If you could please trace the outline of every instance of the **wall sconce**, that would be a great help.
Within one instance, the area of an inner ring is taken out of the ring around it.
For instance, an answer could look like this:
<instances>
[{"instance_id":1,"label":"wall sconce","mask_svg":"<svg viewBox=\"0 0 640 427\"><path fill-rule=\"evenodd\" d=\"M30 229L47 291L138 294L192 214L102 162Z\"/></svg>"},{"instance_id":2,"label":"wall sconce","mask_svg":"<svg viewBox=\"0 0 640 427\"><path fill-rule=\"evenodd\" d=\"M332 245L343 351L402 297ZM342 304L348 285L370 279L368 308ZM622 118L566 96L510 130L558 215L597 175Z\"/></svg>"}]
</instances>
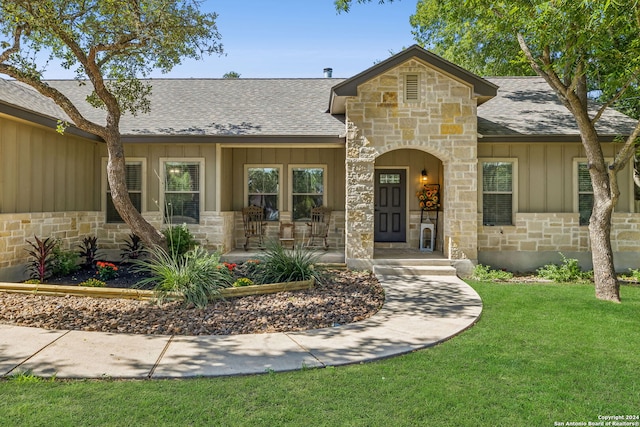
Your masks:
<instances>
[{"instance_id":1,"label":"wall sconce","mask_svg":"<svg viewBox=\"0 0 640 427\"><path fill-rule=\"evenodd\" d=\"M424 168L421 172L421 182L424 184L426 184L428 179L427 170L425 169Z\"/></svg>"}]
</instances>

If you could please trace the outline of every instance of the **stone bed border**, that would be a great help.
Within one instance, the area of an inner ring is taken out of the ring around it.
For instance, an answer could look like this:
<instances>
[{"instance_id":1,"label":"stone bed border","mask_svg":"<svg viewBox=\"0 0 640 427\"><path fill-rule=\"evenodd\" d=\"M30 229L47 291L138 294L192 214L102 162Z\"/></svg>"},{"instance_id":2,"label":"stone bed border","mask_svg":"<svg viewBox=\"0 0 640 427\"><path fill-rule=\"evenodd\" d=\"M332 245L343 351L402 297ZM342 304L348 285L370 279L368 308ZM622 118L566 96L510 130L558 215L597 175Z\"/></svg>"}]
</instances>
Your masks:
<instances>
[{"instance_id":1,"label":"stone bed border","mask_svg":"<svg viewBox=\"0 0 640 427\"><path fill-rule=\"evenodd\" d=\"M59 285L12 283L4 283L0 282L0 291L11 293L17 293L41 295L62 296L68 295L77 296L86 296L100 298L113 298L147 300L151 300L155 298L155 291L126 288L90 287L81 286ZM288 291L312 289L315 283L314 278L303 281L286 282L271 284L255 285L233 288L234 287L220 289L219 297L224 298L231 298L245 296L267 294ZM180 299L179 295L175 293L175 299Z\"/></svg>"}]
</instances>

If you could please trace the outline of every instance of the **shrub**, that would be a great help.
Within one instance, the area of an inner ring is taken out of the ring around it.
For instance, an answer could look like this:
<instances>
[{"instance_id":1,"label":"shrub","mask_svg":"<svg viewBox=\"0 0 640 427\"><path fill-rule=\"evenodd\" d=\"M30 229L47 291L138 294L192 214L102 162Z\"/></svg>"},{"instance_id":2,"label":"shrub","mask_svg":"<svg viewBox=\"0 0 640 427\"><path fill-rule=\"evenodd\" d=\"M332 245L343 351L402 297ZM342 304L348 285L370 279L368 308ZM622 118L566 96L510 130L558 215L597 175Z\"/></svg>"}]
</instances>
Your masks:
<instances>
[{"instance_id":1,"label":"shrub","mask_svg":"<svg viewBox=\"0 0 640 427\"><path fill-rule=\"evenodd\" d=\"M79 257L78 253L72 250L63 250L59 241L58 240L53 250L52 257L52 276L65 276L71 274L79 269L78 261Z\"/></svg>"},{"instance_id":2,"label":"shrub","mask_svg":"<svg viewBox=\"0 0 640 427\"><path fill-rule=\"evenodd\" d=\"M106 287L106 283L103 281L99 280L95 278L90 278L85 281L79 284L79 286L94 287Z\"/></svg>"},{"instance_id":3,"label":"shrub","mask_svg":"<svg viewBox=\"0 0 640 427\"><path fill-rule=\"evenodd\" d=\"M110 280L118 276L118 268L112 263L100 261L96 263L97 270L96 274L99 276L100 280L105 281Z\"/></svg>"},{"instance_id":4,"label":"shrub","mask_svg":"<svg viewBox=\"0 0 640 427\"><path fill-rule=\"evenodd\" d=\"M96 258L98 250L97 237L93 236L93 237L88 236L82 239L82 243L79 245L80 249L78 253L80 257L85 258L84 265L87 268L92 268Z\"/></svg>"},{"instance_id":5,"label":"shrub","mask_svg":"<svg viewBox=\"0 0 640 427\"><path fill-rule=\"evenodd\" d=\"M46 278L50 277L51 273L51 269L53 262L53 252L56 242L50 238L48 238L41 240L36 236L34 235L35 242L26 241L32 247L26 251L31 255L32 259L29 265L29 269L31 270L31 278L39 280L40 283L44 282Z\"/></svg>"},{"instance_id":6,"label":"shrub","mask_svg":"<svg viewBox=\"0 0 640 427\"><path fill-rule=\"evenodd\" d=\"M134 234L129 234L128 239L125 239L124 245L121 249L121 260L133 260L138 259L142 252L144 248L143 242L140 237Z\"/></svg>"},{"instance_id":7,"label":"shrub","mask_svg":"<svg viewBox=\"0 0 640 427\"><path fill-rule=\"evenodd\" d=\"M291 249L286 249L277 242L268 242L266 246L264 255L260 257L260 263L256 267L256 277L259 282L263 284L268 283L275 283L308 280L312 278L319 282L323 280L320 272L315 269L315 265L321 255L317 252L298 246Z\"/></svg>"},{"instance_id":8,"label":"shrub","mask_svg":"<svg viewBox=\"0 0 640 427\"><path fill-rule=\"evenodd\" d=\"M474 280L489 282L494 281L504 281L509 280L514 276L511 272L501 270L497 270L493 269L489 266L478 264L474 269L472 276Z\"/></svg>"},{"instance_id":9,"label":"shrub","mask_svg":"<svg viewBox=\"0 0 640 427\"><path fill-rule=\"evenodd\" d=\"M578 259L567 259L561 252L560 254L563 260L561 264L548 264L538 269L537 273L539 277L556 282L569 282L589 279L593 273L589 272L583 272L578 263Z\"/></svg>"},{"instance_id":10,"label":"shrub","mask_svg":"<svg viewBox=\"0 0 640 427\"><path fill-rule=\"evenodd\" d=\"M241 287L254 285L253 281L251 279L244 277L236 280L232 285L234 287Z\"/></svg>"},{"instance_id":11,"label":"shrub","mask_svg":"<svg viewBox=\"0 0 640 427\"><path fill-rule=\"evenodd\" d=\"M640 269L631 269L632 268L629 269L630 273L627 277L635 282L640 283Z\"/></svg>"},{"instance_id":12,"label":"shrub","mask_svg":"<svg viewBox=\"0 0 640 427\"><path fill-rule=\"evenodd\" d=\"M174 256L158 246L151 250L148 259L135 261L137 271L147 274L149 277L138 282L137 286L142 287L148 285L152 285L158 302L161 303L171 297L171 293L176 293L182 297L186 304L192 304L199 308L204 308L208 303L209 299L219 294L219 289L230 286L233 281L233 275L227 267L220 263L219 254L215 253L210 254L203 248L198 246L188 251L182 256Z\"/></svg>"},{"instance_id":13,"label":"shrub","mask_svg":"<svg viewBox=\"0 0 640 427\"><path fill-rule=\"evenodd\" d=\"M164 235L165 235L170 254L175 257L182 256L195 247L197 243L193 235L187 227L185 223L181 225L171 226L162 231Z\"/></svg>"}]
</instances>

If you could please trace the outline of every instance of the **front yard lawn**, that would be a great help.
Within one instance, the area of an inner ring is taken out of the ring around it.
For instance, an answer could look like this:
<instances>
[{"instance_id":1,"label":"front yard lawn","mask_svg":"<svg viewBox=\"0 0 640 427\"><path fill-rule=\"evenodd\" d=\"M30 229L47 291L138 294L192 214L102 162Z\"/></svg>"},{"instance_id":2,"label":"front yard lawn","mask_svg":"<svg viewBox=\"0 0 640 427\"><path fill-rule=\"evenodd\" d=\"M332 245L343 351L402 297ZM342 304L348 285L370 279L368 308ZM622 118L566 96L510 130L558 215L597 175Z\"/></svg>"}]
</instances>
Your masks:
<instances>
[{"instance_id":1,"label":"front yard lawn","mask_svg":"<svg viewBox=\"0 0 640 427\"><path fill-rule=\"evenodd\" d=\"M479 323L461 335L436 347L374 363L352 366L253 376L205 379L133 381L54 381L20 382L16 379L0 381L0 425L209 425L398 426L552 426L557 423L599 422L598 416L624 415L633 417L640 414L640 287L624 286L621 292L624 303L616 304L595 300L592 285L498 284L474 282L473 286L483 298L484 310Z\"/></svg>"}]
</instances>

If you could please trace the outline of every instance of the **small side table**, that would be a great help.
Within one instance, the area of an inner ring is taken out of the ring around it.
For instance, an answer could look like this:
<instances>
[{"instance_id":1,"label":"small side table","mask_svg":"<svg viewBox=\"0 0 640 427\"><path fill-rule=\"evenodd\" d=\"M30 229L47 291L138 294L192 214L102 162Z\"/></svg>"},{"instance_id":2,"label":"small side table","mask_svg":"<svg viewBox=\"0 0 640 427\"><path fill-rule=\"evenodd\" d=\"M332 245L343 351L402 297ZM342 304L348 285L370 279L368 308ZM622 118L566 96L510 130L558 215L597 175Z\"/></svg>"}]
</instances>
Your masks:
<instances>
[{"instance_id":1,"label":"small side table","mask_svg":"<svg viewBox=\"0 0 640 427\"><path fill-rule=\"evenodd\" d=\"M420 223L420 251L429 252L434 252L435 236L435 226L432 222ZM425 233L428 229L429 232L428 239L425 237ZM428 247L426 244L428 241Z\"/></svg>"}]
</instances>

